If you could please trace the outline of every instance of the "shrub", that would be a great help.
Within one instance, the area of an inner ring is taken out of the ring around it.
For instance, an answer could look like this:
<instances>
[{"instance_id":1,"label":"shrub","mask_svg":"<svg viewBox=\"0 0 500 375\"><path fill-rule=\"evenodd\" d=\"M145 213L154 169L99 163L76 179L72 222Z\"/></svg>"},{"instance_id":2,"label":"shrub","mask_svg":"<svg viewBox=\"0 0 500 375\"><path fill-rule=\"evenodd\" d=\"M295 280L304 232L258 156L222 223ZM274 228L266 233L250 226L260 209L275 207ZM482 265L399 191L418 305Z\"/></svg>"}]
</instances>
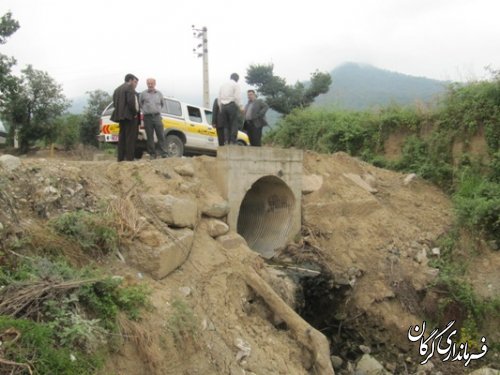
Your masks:
<instances>
[{"instance_id":1,"label":"shrub","mask_svg":"<svg viewBox=\"0 0 500 375\"><path fill-rule=\"evenodd\" d=\"M9 303L1 304L0 314L4 314L4 320L14 327L30 327L26 332L36 332L41 338L37 341L30 341L29 333L25 337L27 341L21 341L12 351L12 360L28 361L36 367L36 374L91 374L99 362L98 350L109 343L110 333L117 331L117 315L119 311L125 312L130 318L139 319L141 309L148 306L149 291L144 285L122 286L122 279L118 277L103 277L90 268L74 269L61 260L53 261L43 258L24 259L21 263L0 268L0 282L4 287L0 289L0 301L10 301L14 295L24 309L12 309ZM55 372L45 370L44 364L35 363L29 358L38 358L45 355L40 352L51 353L57 363L50 363ZM72 372L78 361L72 360L68 372L57 372L60 360L62 368L67 365L71 353L78 358L84 358L89 367L78 367ZM39 296L34 304L27 301L20 301L18 296L31 295L40 288L44 288L44 294ZM22 320L26 318L36 319L38 323ZM54 284L57 289L50 289ZM69 284L68 288L62 287Z\"/></svg>"},{"instance_id":2,"label":"shrub","mask_svg":"<svg viewBox=\"0 0 500 375\"><path fill-rule=\"evenodd\" d=\"M500 241L500 184L487 180L476 171L470 168L464 168L459 175L459 182L457 190L453 196L455 207L459 221L463 225L474 230L478 230L496 241Z\"/></svg>"},{"instance_id":3,"label":"shrub","mask_svg":"<svg viewBox=\"0 0 500 375\"><path fill-rule=\"evenodd\" d=\"M110 215L102 214L95 214L82 211L64 213L50 222L51 227L58 233L70 238L77 242L82 248L92 254L97 255L108 254L117 250L118 246L118 235L114 227L114 223Z\"/></svg>"},{"instance_id":4,"label":"shrub","mask_svg":"<svg viewBox=\"0 0 500 375\"><path fill-rule=\"evenodd\" d=\"M56 142L64 147L65 150L69 150L73 148L77 145L79 141L80 127L80 121L81 116L72 114L59 118L55 126L57 135Z\"/></svg>"},{"instance_id":5,"label":"shrub","mask_svg":"<svg viewBox=\"0 0 500 375\"><path fill-rule=\"evenodd\" d=\"M0 333L4 333L8 330L16 332L20 337L16 340L3 340L2 347L3 358L18 363L29 364L32 369L34 374L45 375L43 374L60 375L82 375L95 373L95 370L102 365L103 361L101 357L97 355L89 355L69 347L61 346L55 340L53 327L46 323L35 322L27 320L10 318L5 316L0 316ZM8 370L12 370L16 367L11 366ZM7 365L2 365L6 369L7 371ZM19 371L22 368L17 365ZM23 372L27 375L28 371Z\"/></svg>"},{"instance_id":6,"label":"shrub","mask_svg":"<svg viewBox=\"0 0 500 375\"><path fill-rule=\"evenodd\" d=\"M423 140L415 136L409 136L406 141L403 147L401 159L392 165L397 170L416 173L422 177L433 182L447 190L451 188L453 177L453 167L448 161L443 150L447 148L447 145L442 143L440 139L447 139L436 136L427 141Z\"/></svg>"}]
</instances>

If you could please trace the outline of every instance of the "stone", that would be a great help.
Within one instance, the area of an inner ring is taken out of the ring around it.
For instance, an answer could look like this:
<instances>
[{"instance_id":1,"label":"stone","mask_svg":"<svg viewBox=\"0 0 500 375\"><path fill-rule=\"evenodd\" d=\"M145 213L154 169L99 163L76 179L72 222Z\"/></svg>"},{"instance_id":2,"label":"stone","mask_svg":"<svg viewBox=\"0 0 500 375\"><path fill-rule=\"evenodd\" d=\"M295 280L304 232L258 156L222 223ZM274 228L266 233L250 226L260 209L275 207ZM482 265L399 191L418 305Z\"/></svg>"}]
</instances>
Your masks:
<instances>
[{"instance_id":1,"label":"stone","mask_svg":"<svg viewBox=\"0 0 500 375\"><path fill-rule=\"evenodd\" d=\"M491 249L496 251L497 250L499 249L498 242L495 240L491 240L487 242L489 243L488 244Z\"/></svg>"},{"instance_id":2,"label":"stone","mask_svg":"<svg viewBox=\"0 0 500 375\"><path fill-rule=\"evenodd\" d=\"M421 264L426 264L428 259L427 258L427 254L425 249L423 248L415 255L414 260Z\"/></svg>"},{"instance_id":3,"label":"stone","mask_svg":"<svg viewBox=\"0 0 500 375\"><path fill-rule=\"evenodd\" d=\"M339 370L341 368L343 364L343 360L342 358L338 356L333 355L330 357L333 366L335 370Z\"/></svg>"},{"instance_id":4,"label":"stone","mask_svg":"<svg viewBox=\"0 0 500 375\"><path fill-rule=\"evenodd\" d=\"M149 273L155 280L163 279L183 264L187 259L190 253L194 238L194 232L186 228L181 229L170 230L171 235L168 242L156 247L149 247L139 252L138 250L132 250L129 256L136 265L142 270Z\"/></svg>"},{"instance_id":5,"label":"stone","mask_svg":"<svg viewBox=\"0 0 500 375\"><path fill-rule=\"evenodd\" d=\"M393 373L395 372L397 367L396 363L392 362L388 362L390 363L386 363L386 368L389 372Z\"/></svg>"},{"instance_id":6,"label":"stone","mask_svg":"<svg viewBox=\"0 0 500 375\"><path fill-rule=\"evenodd\" d=\"M212 218L207 218L209 219L202 219L200 226L205 229L206 229L208 234L213 238L215 238L225 234L229 232L229 227L227 224L220 220Z\"/></svg>"},{"instance_id":7,"label":"stone","mask_svg":"<svg viewBox=\"0 0 500 375\"><path fill-rule=\"evenodd\" d=\"M434 256L440 257L440 248L436 247L431 249L431 254Z\"/></svg>"},{"instance_id":8,"label":"stone","mask_svg":"<svg viewBox=\"0 0 500 375\"><path fill-rule=\"evenodd\" d=\"M376 189L377 187L377 180L375 176L370 173L364 173L362 177L363 180L373 188Z\"/></svg>"},{"instance_id":9,"label":"stone","mask_svg":"<svg viewBox=\"0 0 500 375\"><path fill-rule=\"evenodd\" d=\"M468 374L471 375L500 375L500 370L498 370L486 367L483 367Z\"/></svg>"},{"instance_id":10,"label":"stone","mask_svg":"<svg viewBox=\"0 0 500 375\"><path fill-rule=\"evenodd\" d=\"M420 365L418 369L418 371L423 373L422 375L432 374L435 366L434 365L432 362L433 361L429 361L423 365Z\"/></svg>"},{"instance_id":11,"label":"stone","mask_svg":"<svg viewBox=\"0 0 500 375\"><path fill-rule=\"evenodd\" d=\"M403 183L406 187L407 186L414 181L417 177L418 176L414 173L410 173L412 174L409 174L404 178Z\"/></svg>"},{"instance_id":12,"label":"stone","mask_svg":"<svg viewBox=\"0 0 500 375\"><path fill-rule=\"evenodd\" d=\"M61 194L60 193L55 187L51 186L48 186L43 189L42 195L43 193L43 201L46 203L51 203L56 201L60 199L61 198Z\"/></svg>"},{"instance_id":13,"label":"stone","mask_svg":"<svg viewBox=\"0 0 500 375\"><path fill-rule=\"evenodd\" d=\"M12 155L6 154L1 156L0 157L0 166L5 169L9 171L12 171L18 168L21 164L21 159Z\"/></svg>"},{"instance_id":14,"label":"stone","mask_svg":"<svg viewBox=\"0 0 500 375\"><path fill-rule=\"evenodd\" d=\"M168 225L179 228L187 227L192 228L196 225L198 218L198 209L196 200L183 198L178 198L171 195L150 195L143 198L147 204L154 212L157 217Z\"/></svg>"},{"instance_id":15,"label":"stone","mask_svg":"<svg viewBox=\"0 0 500 375\"><path fill-rule=\"evenodd\" d=\"M178 190L184 193L190 193L198 190L199 184L196 182L185 182L187 181L180 183L178 186Z\"/></svg>"},{"instance_id":16,"label":"stone","mask_svg":"<svg viewBox=\"0 0 500 375\"><path fill-rule=\"evenodd\" d=\"M246 241L243 237L238 234L234 232L230 232L228 233L220 236L215 239L226 249L233 249L243 245L248 246L247 242Z\"/></svg>"},{"instance_id":17,"label":"stone","mask_svg":"<svg viewBox=\"0 0 500 375\"><path fill-rule=\"evenodd\" d=\"M160 245L164 240L164 236L159 231L155 229L151 230L146 230L139 231L138 238L143 244L144 244L148 246L155 247L160 246Z\"/></svg>"},{"instance_id":18,"label":"stone","mask_svg":"<svg viewBox=\"0 0 500 375\"><path fill-rule=\"evenodd\" d=\"M370 354L371 352L371 351L370 347L369 347L365 345L359 345L359 349L365 354Z\"/></svg>"},{"instance_id":19,"label":"stone","mask_svg":"<svg viewBox=\"0 0 500 375\"><path fill-rule=\"evenodd\" d=\"M368 375L390 375L390 373L386 370L384 368L376 359L368 354L364 354L359 361L356 366L356 372L361 374Z\"/></svg>"},{"instance_id":20,"label":"stone","mask_svg":"<svg viewBox=\"0 0 500 375\"><path fill-rule=\"evenodd\" d=\"M229 203L221 198L220 200L213 200L211 199L204 203L201 210L203 215L214 218L222 218L228 215L229 211L230 211L230 207Z\"/></svg>"},{"instance_id":21,"label":"stone","mask_svg":"<svg viewBox=\"0 0 500 375\"><path fill-rule=\"evenodd\" d=\"M195 172L194 173L194 168L192 164L184 163L184 164L174 167L174 171L178 174L185 177L193 177Z\"/></svg>"},{"instance_id":22,"label":"stone","mask_svg":"<svg viewBox=\"0 0 500 375\"><path fill-rule=\"evenodd\" d=\"M179 287L178 289L181 294L185 297L187 297L191 295L192 291L190 287Z\"/></svg>"},{"instance_id":23,"label":"stone","mask_svg":"<svg viewBox=\"0 0 500 375\"><path fill-rule=\"evenodd\" d=\"M372 194L377 193L378 190L372 187L359 176L359 175L351 173L343 173L343 176L347 178L359 187Z\"/></svg>"},{"instance_id":24,"label":"stone","mask_svg":"<svg viewBox=\"0 0 500 375\"><path fill-rule=\"evenodd\" d=\"M3 232L4 228L4 224L3 226L2 222L0 222L0 233Z\"/></svg>"},{"instance_id":25,"label":"stone","mask_svg":"<svg viewBox=\"0 0 500 375\"><path fill-rule=\"evenodd\" d=\"M216 329L214 323L210 320L206 318L204 318L202 322L202 330L215 331Z\"/></svg>"},{"instance_id":26,"label":"stone","mask_svg":"<svg viewBox=\"0 0 500 375\"><path fill-rule=\"evenodd\" d=\"M235 341L235 345L239 350L237 354L236 355L236 362L240 362L244 359L250 356L251 352L251 348L249 344L242 339L238 337Z\"/></svg>"},{"instance_id":27,"label":"stone","mask_svg":"<svg viewBox=\"0 0 500 375\"><path fill-rule=\"evenodd\" d=\"M322 187L323 183L323 176L315 174L310 174L312 175L302 175L302 194L309 194L313 192L317 191Z\"/></svg>"}]
</instances>

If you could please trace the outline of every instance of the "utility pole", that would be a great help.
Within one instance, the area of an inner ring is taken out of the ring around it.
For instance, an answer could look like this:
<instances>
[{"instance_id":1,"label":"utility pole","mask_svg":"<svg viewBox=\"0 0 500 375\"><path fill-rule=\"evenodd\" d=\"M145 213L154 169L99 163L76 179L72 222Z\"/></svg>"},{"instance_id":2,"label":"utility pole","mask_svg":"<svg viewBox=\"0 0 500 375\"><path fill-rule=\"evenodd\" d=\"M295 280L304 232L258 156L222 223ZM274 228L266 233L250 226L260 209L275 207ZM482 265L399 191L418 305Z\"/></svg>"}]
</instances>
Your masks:
<instances>
[{"instance_id":1,"label":"utility pole","mask_svg":"<svg viewBox=\"0 0 500 375\"><path fill-rule=\"evenodd\" d=\"M196 48L193 48L193 53L195 53L198 58L202 56L203 68L203 106L206 108L210 108L209 87L209 82L208 59L208 50L207 45L208 41L207 36L207 28L203 27L200 29L196 28L195 25L192 25L193 35L195 38L201 40L202 42L198 44Z\"/></svg>"}]
</instances>

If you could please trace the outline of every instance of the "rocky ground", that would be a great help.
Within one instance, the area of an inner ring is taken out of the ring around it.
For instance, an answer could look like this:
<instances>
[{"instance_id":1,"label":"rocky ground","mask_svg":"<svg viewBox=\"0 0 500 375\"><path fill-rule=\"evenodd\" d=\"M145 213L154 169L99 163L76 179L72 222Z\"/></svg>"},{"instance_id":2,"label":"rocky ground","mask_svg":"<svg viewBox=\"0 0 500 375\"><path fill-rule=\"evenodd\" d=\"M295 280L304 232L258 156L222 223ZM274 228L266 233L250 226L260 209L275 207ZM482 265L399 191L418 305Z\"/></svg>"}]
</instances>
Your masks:
<instances>
[{"instance_id":1,"label":"rocky ground","mask_svg":"<svg viewBox=\"0 0 500 375\"><path fill-rule=\"evenodd\" d=\"M425 366L419 366L418 346L407 339L408 328L422 322L436 303L430 287L440 272L428 263L441 255L436 240L449 230L454 218L450 200L440 190L421 179L377 168L341 153L330 155L304 154L303 230L301 234L267 263L224 223L228 207L204 167L212 160L208 156L118 163L103 156L101 161L83 161L45 155L18 159L4 156L0 170L0 239L4 243L42 232L48 220L68 211L79 210L112 212L118 218L121 237L120 251L99 263L110 273L123 276L128 283L146 283L151 287L153 307L140 323L123 322L124 341L118 352L112 353L101 374L322 374L315 352L289 322L277 313L267 291L255 287L255 275L267 286L271 287L310 324L329 339L333 365L337 374L467 374L483 366L500 367L498 354L493 354L465 368L462 363L443 363L437 357ZM499 263L500 254L485 247L477 257L471 257L471 264L482 269L480 273L468 273L469 280L481 295L487 298L500 297ZM489 340L500 341L497 318L485 334ZM172 328L172 317L185 317L178 331Z\"/></svg>"}]
</instances>

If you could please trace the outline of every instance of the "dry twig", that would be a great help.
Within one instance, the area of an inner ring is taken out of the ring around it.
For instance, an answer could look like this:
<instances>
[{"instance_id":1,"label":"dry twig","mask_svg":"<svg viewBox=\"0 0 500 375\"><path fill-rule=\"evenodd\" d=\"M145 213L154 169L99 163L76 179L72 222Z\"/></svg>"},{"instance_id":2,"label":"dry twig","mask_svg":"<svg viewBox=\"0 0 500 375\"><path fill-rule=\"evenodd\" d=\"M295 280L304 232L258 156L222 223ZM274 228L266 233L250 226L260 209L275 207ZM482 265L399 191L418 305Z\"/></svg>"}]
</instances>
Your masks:
<instances>
[{"instance_id":1,"label":"dry twig","mask_svg":"<svg viewBox=\"0 0 500 375\"><path fill-rule=\"evenodd\" d=\"M101 277L100 279L93 279L61 282L39 281L27 283L19 283L11 284L0 291L0 314L18 318L23 317L36 317L40 311L45 301L52 300L56 300L85 284L91 284L103 280Z\"/></svg>"}]
</instances>

